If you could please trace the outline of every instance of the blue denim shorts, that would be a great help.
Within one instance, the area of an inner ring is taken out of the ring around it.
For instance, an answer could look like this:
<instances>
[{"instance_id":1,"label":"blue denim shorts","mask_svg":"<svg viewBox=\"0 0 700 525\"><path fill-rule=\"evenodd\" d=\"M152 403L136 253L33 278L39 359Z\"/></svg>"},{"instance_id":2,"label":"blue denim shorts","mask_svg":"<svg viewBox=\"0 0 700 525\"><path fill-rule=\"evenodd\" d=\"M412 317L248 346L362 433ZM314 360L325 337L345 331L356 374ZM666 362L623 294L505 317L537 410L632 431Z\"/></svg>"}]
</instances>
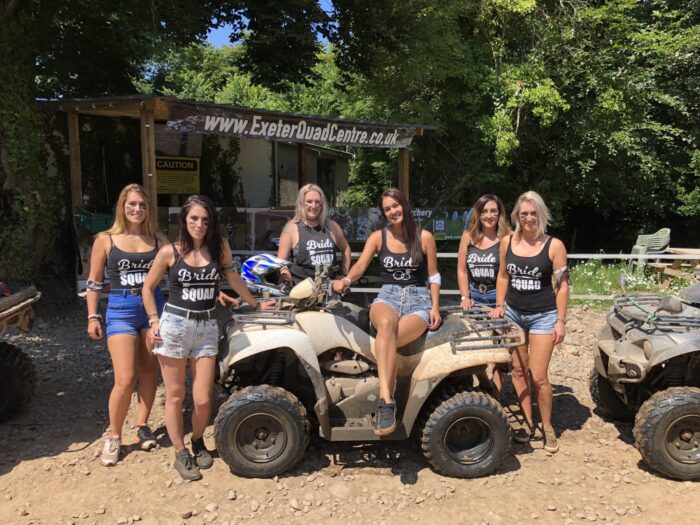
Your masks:
<instances>
[{"instance_id":1,"label":"blue denim shorts","mask_svg":"<svg viewBox=\"0 0 700 525\"><path fill-rule=\"evenodd\" d=\"M557 309L541 313L522 313L514 310L507 303L505 306L505 315L514 321L526 333L537 335L551 335L554 331L557 319Z\"/></svg>"},{"instance_id":2,"label":"blue denim shorts","mask_svg":"<svg viewBox=\"0 0 700 525\"><path fill-rule=\"evenodd\" d=\"M143 303L142 296L140 293L132 294L125 292L112 291L109 295L108 304L106 312L106 336L120 335L124 334L129 335L139 335L141 330L149 328L148 318ZM164 304L164 300L162 292L159 288L156 288L155 295L158 314L162 312Z\"/></svg>"},{"instance_id":3,"label":"blue denim shorts","mask_svg":"<svg viewBox=\"0 0 700 525\"><path fill-rule=\"evenodd\" d=\"M470 296L474 303L482 305L493 308L496 304L496 288L485 292L481 292L478 288L474 287L470 287Z\"/></svg>"},{"instance_id":4,"label":"blue denim shorts","mask_svg":"<svg viewBox=\"0 0 700 525\"><path fill-rule=\"evenodd\" d=\"M430 323L430 311L432 304L430 295L426 287L411 286L401 287L397 285L390 285L386 284L381 287L379 294L372 304L382 303L388 305L401 317L408 315L416 315L425 321L426 325Z\"/></svg>"},{"instance_id":5,"label":"blue denim shorts","mask_svg":"<svg viewBox=\"0 0 700 525\"><path fill-rule=\"evenodd\" d=\"M154 348L153 353L159 355L181 359L216 356L218 352L219 331L217 319L200 320L190 319L165 311L160 318L159 327L162 342Z\"/></svg>"}]
</instances>

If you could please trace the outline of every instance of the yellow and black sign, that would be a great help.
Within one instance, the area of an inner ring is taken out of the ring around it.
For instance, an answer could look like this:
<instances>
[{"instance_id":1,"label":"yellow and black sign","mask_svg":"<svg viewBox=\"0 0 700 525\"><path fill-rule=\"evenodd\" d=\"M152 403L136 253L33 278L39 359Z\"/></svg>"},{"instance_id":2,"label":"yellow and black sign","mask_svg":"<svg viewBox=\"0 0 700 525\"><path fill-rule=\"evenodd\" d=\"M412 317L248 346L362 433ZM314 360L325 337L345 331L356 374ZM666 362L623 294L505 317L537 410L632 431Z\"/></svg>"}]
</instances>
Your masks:
<instances>
[{"instance_id":1,"label":"yellow and black sign","mask_svg":"<svg viewBox=\"0 0 700 525\"><path fill-rule=\"evenodd\" d=\"M200 192L200 159L197 157L174 157L156 156L157 193L162 194L195 194Z\"/></svg>"}]
</instances>

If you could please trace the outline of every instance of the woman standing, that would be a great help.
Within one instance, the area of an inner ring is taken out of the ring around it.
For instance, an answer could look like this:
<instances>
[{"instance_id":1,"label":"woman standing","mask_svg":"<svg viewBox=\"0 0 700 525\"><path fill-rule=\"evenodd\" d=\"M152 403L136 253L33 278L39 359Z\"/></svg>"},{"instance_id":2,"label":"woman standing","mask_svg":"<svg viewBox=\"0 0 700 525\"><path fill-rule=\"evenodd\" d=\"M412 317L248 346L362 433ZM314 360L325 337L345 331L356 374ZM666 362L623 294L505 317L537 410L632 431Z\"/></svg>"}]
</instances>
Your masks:
<instances>
[{"instance_id":1,"label":"woman standing","mask_svg":"<svg viewBox=\"0 0 700 525\"><path fill-rule=\"evenodd\" d=\"M380 387L375 434L382 436L391 434L396 428L396 404L393 398L398 370L397 349L418 338L428 328L435 330L441 323L439 308L439 291L441 282L437 267L436 245L432 234L417 227L408 202L399 190L393 188L384 191L380 199L380 208L389 225L379 231L373 232L367 240L361 256L345 277L332 283L335 293L342 293L363 275L375 255L379 256L382 287L370 310L370 319L377 332L375 340L375 350Z\"/></svg>"},{"instance_id":2,"label":"woman standing","mask_svg":"<svg viewBox=\"0 0 700 525\"><path fill-rule=\"evenodd\" d=\"M502 201L496 195L488 194L479 198L474 205L472 217L469 226L462 235L458 253L457 275L461 298L461 308L470 309L476 304L492 308L496 306L496 280L499 269L501 239L511 233ZM496 395L500 393L502 386L502 379L498 368L493 369L493 385ZM484 372L479 381L490 381Z\"/></svg>"},{"instance_id":3,"label":"woman standing","mask_svg":"<svg viewBox=\"0 0 700 525\"><path fill-rule=\"evenodd\" d=\"M144 304L151 324L149 336L156 345L154 352L158 357L166 391L165 414L166 429L175 450L174 467L184 480L196 480L202 477L199 469L211 468L213 461L202 437L210 418L216 354L218 350L218 325L214 314L218 293L219 280L223 272L229 284L244 300L255 308L259 306L235 270L230 248L220 235L216 210L212 200L200 194L187 198L180 212L179 242L163 246L156 256L143 288ZM192 456L184 444L182 407L185 396L185 378L188 359L190 365L194 406L192 417ZM170 290L169 298L160 317L156 305L155 290L165 271L169 271Z\"/></svg>"},{"instance_id":4,"label":"woman standing","mask_svg":"<svg viewBox=\"0 0 700 525\"><path fill-rule=\"evenodd\" d=\"M548 368L554 346L564 340L566 317L570 287L568 276L566 249L561 241L545 234L550 220L550 213L540 195L533 191L528 191L518 198L511 216L515 229L514 233L503 238L500 255L502 262L497 281L496 306L490 315L495 318L507 316L518 324L526 334L526 343L515 350L516 357L513 361L513 385L520 400L527 428L518 429L515 434L516 441L529 442L533 425L531 394L527 379L528 372L532 373L532 384L536 395L544 433L544 449L552 454L559 449L556 434L551 423L553 391L548 378Z\"/></svg>"},{"instance_id":5,"label":"woman standing","mask_svg":"<svg viewBox=\"0 0 700 525\"><path fill-rule=\"evenodd\" d=\"M349 269L351 257L351 250L339 225L335 222L328 218L328 207L326 198L321 188L314 184L307 184L299 190L294 217L286 225L280 237L277 257L284 260L291 257L292 263L291 268L284 267L280 272L282 277L295 284L309 277L314 277L316 265L333 265L336 261L336 254L339 250L342 254L341 263L341 271L344 276Z\"/></svg>"},{"instance_id":6,"label":"woman standing","mask_svg":"<svg viewBox=\"0 0 700 525\"><path fill-rule=\"evenodd\" d=\"M129 184L121 190L116 207L115 221L112 227L96 237L92 251L89 277L87 284L88 334L93 339L100 339L103 334L98 306L105 272L110 284L105 330L114 372L114 384L109 399L109 416L110 426L101 457L104 466L113 466L118 462L122 437L122 429L128 410L134 385L138 377L136 425L139 445L144 451L156 446L156 440L147 423L155 397L157 377L157 363L151 352L152 347L147 338L148 321L141 294L143 283L158 251L159 241L149 216L146 194L139 184ZM151 311L161 312L163 307L162 292L154 287L154 303Z\"/></svg>"}]
</instances>

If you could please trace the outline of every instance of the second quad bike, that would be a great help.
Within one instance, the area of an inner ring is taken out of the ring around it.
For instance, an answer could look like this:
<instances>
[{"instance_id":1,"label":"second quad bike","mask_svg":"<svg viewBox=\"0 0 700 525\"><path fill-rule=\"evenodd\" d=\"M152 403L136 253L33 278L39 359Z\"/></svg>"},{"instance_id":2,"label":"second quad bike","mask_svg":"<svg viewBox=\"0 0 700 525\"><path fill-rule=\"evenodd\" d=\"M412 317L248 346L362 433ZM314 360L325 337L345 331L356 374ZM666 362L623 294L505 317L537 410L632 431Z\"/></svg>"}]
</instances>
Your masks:
<instances>
[{"instance_id":1,"label":"second quad bike","mask_svg":"<svg viewBox=\"0 0 700 525\"><path fill-rule=\"evenodd\" d=\"M634 422L633 434L635 445L648 465L667 476L681 480L700 479L700 282L673 296L647 295L615 297L605 325L598 334L594 366L590 378L590 389L593 400L603 414L617 420Z\"/></svg>"},{"instance_id":2,"label":"second quad bike","mask_svg":"<svg viewBox=\"0 0 700 525\"><path fill-rule=\"evenodd\" d=\"M510 450L511 434L506 412L485 386L477 385L476 375L484 371L488 363L509 363L509 347L523 343L523 334L509 319L489 320L486 309L445 309L442 327L399 349L398 376L395 393L398 427L392 435L380 437L373 433L379 388L373 337L367 310L350 303L332 300L326 271L315 276L295 286L287 297L279 299L278 310L238 313L226 324L218 358L218 382L231 394L222 405L215 420L215 440L220 455L235 474L250 477L271 477L291 469L303 457L312 428L324 439L337 442L417 439L426 458L438 472L454 477L471 478L490 474L499 467Z\"/></svg>"},{"instance_id":3,"label":"second quad bike","mask_svg":"<svg viewBox=\"0 0 700 525\"><path fill-rule=\"evenodd\" d=\"M29 402L33 395L36 383L36 375L31 359L20 348L0 339L0 423L5 422L23 409ZM0 297L0 336L9 328L15 327L27 333L31 328L34 318L34 314L32 306L42 295L32 286L5 297Z\"/></svg>"}]
</instances>

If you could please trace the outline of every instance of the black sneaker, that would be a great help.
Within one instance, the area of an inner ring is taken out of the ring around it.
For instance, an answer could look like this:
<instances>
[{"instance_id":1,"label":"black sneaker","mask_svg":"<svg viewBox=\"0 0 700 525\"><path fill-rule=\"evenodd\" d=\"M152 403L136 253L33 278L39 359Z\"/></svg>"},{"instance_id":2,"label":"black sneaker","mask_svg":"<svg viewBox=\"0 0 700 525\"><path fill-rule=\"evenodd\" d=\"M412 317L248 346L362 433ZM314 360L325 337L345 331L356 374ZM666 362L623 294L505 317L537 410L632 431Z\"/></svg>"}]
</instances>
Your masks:
<instances>
[{"instance_id":1,"label":"black sneaker","mask_svg":"<svg viewBox=\"0 0 700 525\"><path fill-rule=\"evenodd\" d=\"M397 425L396 418L396 402L386 403L383 399L379 399L376 417L376 423L374 433L380 436L385 436L391 434L395 430Z\"/></svg>"},{"instance_id":2,"label":"black sneaker","mask_svg":"<svg viewBox=\"0 0 700 525\"><path fill-rule=\"evenodd\" d=\"M514 441L521 444L525 444L529 443L532 438L532 433L527 427L521 427L517 429L512 433L513 442Z\"/></svg>"},{"instance_id":3,"label":"black sneaker","mask_svg":"<svg viewBox=\"0 0 700 525\"><path fill-rule=\"evenodd\" d=\"M197 466L201 469L206 469L210 468L213 464L213 459L209 451L206 449L203 438L198 438L200 439L192 440L192 450L195 462Z\"/></svg>"},{"instance_id":4,"label":"black sneaker","mask_svg":"<svg viewBox=\"0 0 700 525\"><path fill-rule=\"evenodd\" d=\"M195 481L201 479L202 476L196 463L188 450L186 448L176 452L175 456L174 467L183 479L184 480Z\"/></svg>"},{"instance_id":5,"label":"black sneaker","mask_svg":"<svg viewBox=\"0 0 700 525\"><path fill-rule=\"evenodd\" d=\"M139 426L137 430L137 435L138 443L141 449L146 451L152 449L157 445L157 441L154 435L148 426L144 425L145 426Z\"/></svg>"}]
</instances>

